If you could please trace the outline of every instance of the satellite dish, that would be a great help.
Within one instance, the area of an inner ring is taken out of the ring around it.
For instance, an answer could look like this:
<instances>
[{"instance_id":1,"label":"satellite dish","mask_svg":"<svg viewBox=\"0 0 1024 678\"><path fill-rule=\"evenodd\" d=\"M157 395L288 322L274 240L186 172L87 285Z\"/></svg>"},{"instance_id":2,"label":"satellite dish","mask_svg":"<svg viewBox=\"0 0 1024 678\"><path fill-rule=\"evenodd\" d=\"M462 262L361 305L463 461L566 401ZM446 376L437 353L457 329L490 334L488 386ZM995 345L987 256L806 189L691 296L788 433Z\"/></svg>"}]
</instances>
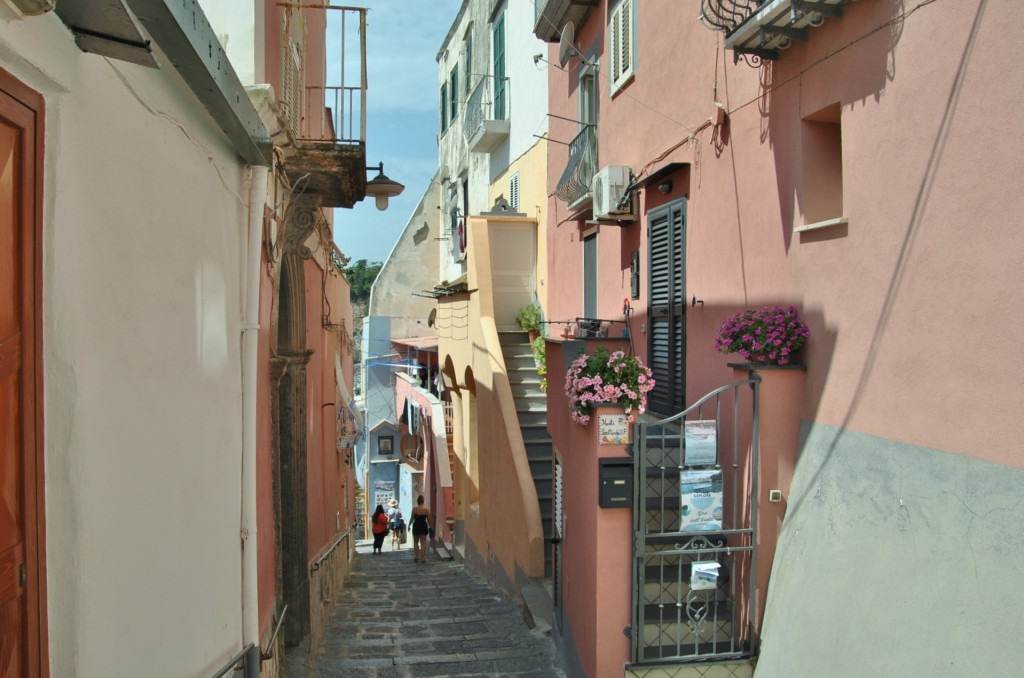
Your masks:
<instances>
[{"instance_id":1,"label":"satellite dish","mask_svg":"<svg viewBox=\"0 0 1024 678\"><path fill-rule=\"evenodd\" d=\"M574 48L574 26L571 21L566 23L561 32L559 46L559 60L560 66L564 68L568 62L569 58L573 56L578 56L581 54Z\"/></svg>"}]
</instances>

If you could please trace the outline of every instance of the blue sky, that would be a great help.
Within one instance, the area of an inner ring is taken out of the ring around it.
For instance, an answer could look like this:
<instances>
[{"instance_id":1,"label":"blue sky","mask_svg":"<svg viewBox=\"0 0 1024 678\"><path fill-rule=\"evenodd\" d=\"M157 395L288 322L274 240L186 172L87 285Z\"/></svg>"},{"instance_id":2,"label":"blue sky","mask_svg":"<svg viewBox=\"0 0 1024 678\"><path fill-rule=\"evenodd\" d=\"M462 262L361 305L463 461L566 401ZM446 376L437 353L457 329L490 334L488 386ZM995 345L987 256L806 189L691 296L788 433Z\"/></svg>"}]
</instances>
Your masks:
<instances>
[{"instance_id":1,"label":"blue sky","mask_svg":"<svg viewBox=\"0 0 1024 678\"><path fill-rule=\"evenodd\" d=\"M420 200L437 167L437 66L435 57L461 5L461 0L370 0L359 4L370 9L367 19L367 166L375 166L383 160L385 175L407 187L402 195L392 199L387 211L378 211L372 199L363 200L351 210L335 210L335 239L342 252L353 260L384 261ZM368 180L377 175L371 171Z\"/></svg>"}]
</instances>

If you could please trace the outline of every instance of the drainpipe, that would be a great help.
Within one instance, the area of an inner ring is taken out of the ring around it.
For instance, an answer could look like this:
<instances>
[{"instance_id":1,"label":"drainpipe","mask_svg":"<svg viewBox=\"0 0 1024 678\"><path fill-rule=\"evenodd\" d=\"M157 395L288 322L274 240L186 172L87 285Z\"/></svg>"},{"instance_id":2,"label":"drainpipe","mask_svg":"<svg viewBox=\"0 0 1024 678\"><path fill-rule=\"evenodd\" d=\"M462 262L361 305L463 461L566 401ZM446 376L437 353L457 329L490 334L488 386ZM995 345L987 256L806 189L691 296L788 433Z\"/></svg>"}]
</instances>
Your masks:
<instances>
[{"instance_id":1,"label":"drainpipe","mask_svg":"<svg viewBox=\"0 0 1024 678\"><path fill-rule=\"evenodd\" d=\"M241 531L242 551L242 642L247 651L244 664L246 678L258 678L260 671L260 637L258 608L257 509L256 493L257 489L256 461L258 348L260 269L264 214L267 192L268 167L262 166L249 166L250 177L247 242L245 253L245 304L242 322L242 415L243 431Z\"/></svg>"}]
</instances>

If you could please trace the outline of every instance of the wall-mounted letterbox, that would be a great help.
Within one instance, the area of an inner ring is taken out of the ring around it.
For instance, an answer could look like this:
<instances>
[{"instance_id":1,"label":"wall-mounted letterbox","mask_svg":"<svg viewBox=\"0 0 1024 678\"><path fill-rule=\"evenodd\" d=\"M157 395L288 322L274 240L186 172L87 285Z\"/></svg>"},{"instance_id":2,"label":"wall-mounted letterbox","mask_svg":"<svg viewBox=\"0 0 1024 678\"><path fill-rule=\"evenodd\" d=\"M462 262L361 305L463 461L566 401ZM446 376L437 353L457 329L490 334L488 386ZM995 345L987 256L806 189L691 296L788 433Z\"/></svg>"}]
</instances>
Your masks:
<instances>
[{"instance_id":1,"label":"wall-mounted letterbox","mask_svg":"<svg viewBox=\"0 0 1024 678\"><path fill-rule=\"evenodd\" d=\"M599 458L599 507L604 508L628 508L633 506L633 460L629 458Z\"/></svg>"}]
</instances>

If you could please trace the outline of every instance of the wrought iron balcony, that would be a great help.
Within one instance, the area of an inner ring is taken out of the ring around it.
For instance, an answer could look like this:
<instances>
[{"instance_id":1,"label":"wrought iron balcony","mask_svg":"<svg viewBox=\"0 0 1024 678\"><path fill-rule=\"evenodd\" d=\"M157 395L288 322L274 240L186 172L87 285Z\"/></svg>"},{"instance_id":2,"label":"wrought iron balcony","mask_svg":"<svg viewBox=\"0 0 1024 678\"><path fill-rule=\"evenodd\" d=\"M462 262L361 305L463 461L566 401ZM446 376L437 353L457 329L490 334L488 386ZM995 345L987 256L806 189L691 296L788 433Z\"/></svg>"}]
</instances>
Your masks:
<instances>
[{"instance_id":1,"label":"wrought iron balcony","mask_svg":"<svg viewBox=\"0 0 1024 678\"><path fill-rule=\"evenodd\" d=\"M556 195L568 204L570 208L574 208L590 196L592 181L597 171L598 165L597 125L587 123L569 144L569 157L567 165L556 187Z\"/></svg>"},{"instance_id":2,"label":"wrought iron balcony","mask_svg":"<svg viewBox=\"0 0 1024 678\"><path fill-rule=\"evenodd\" d=\"M535 0L535 24L534 33L536 37L546 42L558 42L563 28L567 22L572 21L576 27L580 27L597 5L597 0Z\"/></svg>"},{"instance_id":3,"label":"wrought iron balcony","mask_svg":"<svg viewBox=\"0 0 1024 678\"><path fill-rule=\"evenodd\" d=\"M463 130L470 152L489 152L494 150L509 136L510 124L508 119L509 89L509 79L505 78L497 83L493 77L488 75L481 78L468 98L465 108L463 124ZM495 84L499 84L496 91Z\"/></svg>"},{"instance_id":4,"label":"wrought iron balcony","mask_svg":"<svg viewBox=\"0 0 1024 678\"><path fill-rule=\"evenodd\" d=\"M351 207L366 196L366 110L366 9L323 5L306 6L293 2L279 2L283 12L281 65L278 98L289 133L295 144L284 149L284 168L292 183L304 177L308 184L305 190L322 195L324 207Z\"/></svg>"},{"instance_id":5,"label":"wrought iron balcony","mask_svg":"<svg viewBox=\"0 0 1024 678\"><path fill-rule=\"evenodd\" d=\"M790 46L794 40L807 41L810 28L820 26L827 17L842 17L842 6L852 0L702 0L700 20L706 27L726 33L725 47L734 50L734 60L749 54L757 59L777 59L780 51Z\"/></svg>"}]
</instances>

